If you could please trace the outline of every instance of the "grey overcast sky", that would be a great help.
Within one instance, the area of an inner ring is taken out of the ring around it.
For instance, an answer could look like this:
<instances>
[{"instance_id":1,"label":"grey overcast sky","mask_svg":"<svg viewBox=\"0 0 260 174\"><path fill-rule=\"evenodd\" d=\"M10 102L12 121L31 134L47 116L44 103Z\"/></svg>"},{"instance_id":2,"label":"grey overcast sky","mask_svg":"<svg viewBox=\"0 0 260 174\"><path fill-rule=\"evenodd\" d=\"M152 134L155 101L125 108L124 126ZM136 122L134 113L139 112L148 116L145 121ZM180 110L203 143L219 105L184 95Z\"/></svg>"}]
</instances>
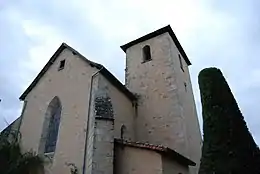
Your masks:
<instances>
[{"instance_id":1,"label":"grey overcast sky","mask_svg":"<svg viewBox=\"0 0 260 174\"><path fill-rule=\"evenodd\" d=\"M2 101L0 105L0 131L6 126L6 122L11 122L20 115L22 104L18 98L60 45L64 41L90 59L103 64L124 83L125 55L119 46L164 26L170 24L193 64L190 68L198 114L201 123L201 109L197 79L198 73L202 68L213 66L220 68L224 74L235 96L249 128L258 144L260 143L260 107L260 69L258 62L260 51L260 14L259 10L260 0L159 0L77 0L71 1L57 0L47 0L43 1L37 0L0 0L0 97Z\"/></svg>"}]
</instances>

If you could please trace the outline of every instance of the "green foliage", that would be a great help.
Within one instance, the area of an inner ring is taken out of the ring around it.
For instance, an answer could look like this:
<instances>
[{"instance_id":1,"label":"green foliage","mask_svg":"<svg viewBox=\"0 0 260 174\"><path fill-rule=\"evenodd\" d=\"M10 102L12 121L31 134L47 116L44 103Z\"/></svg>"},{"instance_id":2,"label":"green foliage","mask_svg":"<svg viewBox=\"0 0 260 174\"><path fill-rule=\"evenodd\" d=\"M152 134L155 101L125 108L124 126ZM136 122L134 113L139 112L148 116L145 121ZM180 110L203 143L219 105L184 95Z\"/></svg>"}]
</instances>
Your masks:
<instances>
[{"instance_id":1,"label":"green foliage","mask_svg":"<svg viewBox=\"0 0 260 174\"><path fill-rule=\"evenodd\" d=\"M41 157L33 152L30 152L22 153L21 150L19 143L20 137L20 133L17 131L8 130L10 131L2 132L0 135L0 173L3 174L38 174L43 173L44 167L44 162L43 157Z\"/></svg>"},{"instance_id":2,"label":"green foliage","mask_svg":"<svg viewBox=\"0 0 260 174\"><path fill-rule=\"evenodd\" d=\"M202 150L202 155L199 174L210 174L214 173L219 174L260 174L257 164L257 156L259 156L259 150L250 133L247 127L242 114L240 111L235 99L227 83L220 70L216 68L206 68L199 73L199 85L201 94L204 140Z\"/></svg>"}]
</instances>

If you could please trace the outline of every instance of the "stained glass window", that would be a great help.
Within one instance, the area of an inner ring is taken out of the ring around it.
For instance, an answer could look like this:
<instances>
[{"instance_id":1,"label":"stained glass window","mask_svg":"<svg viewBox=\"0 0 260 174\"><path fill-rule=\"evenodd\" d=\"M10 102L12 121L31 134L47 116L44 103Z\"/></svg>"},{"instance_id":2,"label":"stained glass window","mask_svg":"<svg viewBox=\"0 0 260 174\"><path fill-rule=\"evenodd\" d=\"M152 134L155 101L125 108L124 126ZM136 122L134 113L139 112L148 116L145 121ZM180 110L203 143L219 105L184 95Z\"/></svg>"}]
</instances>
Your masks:
<instances>
[{"instance_id":1,"label":"stained glass window","mask_svg":"<svg viewBox=\"0 0 260 174\"><path fill-rule=\"evenodd\" d=\"M49 105L46 117L49 123L48 124L47 130L42 130L45 131L46 138L45 141L44 153L48 153L53 152L55 151L58 135L60 120L62 107L61 106L60 99L59 101L58 97L55 97L51 102Z\"/></svg>"}]
</instances>

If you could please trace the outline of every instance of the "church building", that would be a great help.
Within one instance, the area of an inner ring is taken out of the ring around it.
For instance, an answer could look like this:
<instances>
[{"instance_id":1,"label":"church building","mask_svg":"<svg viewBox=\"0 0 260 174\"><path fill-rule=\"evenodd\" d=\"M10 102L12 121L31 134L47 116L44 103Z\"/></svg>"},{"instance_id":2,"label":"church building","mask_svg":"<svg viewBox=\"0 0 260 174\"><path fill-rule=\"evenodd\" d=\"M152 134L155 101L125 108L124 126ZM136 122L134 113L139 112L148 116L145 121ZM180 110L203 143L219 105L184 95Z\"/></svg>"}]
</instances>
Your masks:
<instances>
[{"instance_id":1,"label":"church building","mask_svg":"<svg viewBox=\"0 0 260 174\"><path fill-rule=\"evenodd\" d=\"M48 156L50 160L45 168L46 174L70 174L70 168L68 164L74 163L80 174L197 174L200 161L202 141L188 66L192 65L170 26L169 25L121 46L126 55L125 86L117 78L102 65L89 60L64 42L57 50L30 85L20 97L24 104L19 122L15 124L21 133L21 146L24 151L32 150L39 154Z\"/></svg>"}]
</instances>

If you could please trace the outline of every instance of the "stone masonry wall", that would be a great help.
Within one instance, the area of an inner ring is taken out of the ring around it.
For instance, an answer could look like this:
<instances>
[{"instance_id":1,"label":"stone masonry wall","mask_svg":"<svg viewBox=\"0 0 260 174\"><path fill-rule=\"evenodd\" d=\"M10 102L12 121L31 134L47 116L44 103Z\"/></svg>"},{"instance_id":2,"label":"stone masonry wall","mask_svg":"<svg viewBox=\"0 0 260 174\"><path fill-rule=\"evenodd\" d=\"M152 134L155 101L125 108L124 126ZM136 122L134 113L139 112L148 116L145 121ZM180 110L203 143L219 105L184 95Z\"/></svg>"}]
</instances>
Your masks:
<instances>
[{"instance_id":1,"label":"stone masonry wall","mask_svg":"<svg viewBox=\"0 0 260 174\"><path fill-rule=\"evenodd\" d=\"M169 147L188 157L187 142L187 134L185 126L185 120L182 115L181 104L178 93L178 86L177 81L178 77L175 72L176 70L173 65L179 60L174 60L171 54L171 45L169 41L170 37L168 33L166 33L138 44L131 47L126 51L126 86L133 92L139 94L140 97L138 101L137 132L137 140L142 142L146 141L155 144L161 144ZM151 49L151 54L152 60L144 63L142 58L143 56L142 48L146 45L150 45Z\"/></svg>"},{"instance_id":2,"label":"stone masonry wall","mask_svg":"<svg viewBox=\"0 0 260 174\"><path fill-rule=\"evenodd\" d=\"M125 95L114 86L102 75L98 73L97 80L98 88L92 92L93 97L93 108L94 112L92 117L94 118L94 129L93 141L88 141L93 144L93 151L92 153L93 157L91 158L92 168L88 173L99 174L113 174L114 160L114 138L120 138L121 131L121 127L123 124L126 128L124 134L124 138L130 140L134 140L134 112L134 108L131 100L126 97Z\"/></svg>"},{"instance_id":3,"label":"stone masonry wall","mask_svg":"<svg viewBox=\"0 0 260 174\"><path fill-rule=\"evenodd\" d=\"M93 160L93 166L92 173L90 174L113 174L113 170L114 152L114 125L113 120L108 119L104 119L100 117L97 117L95 121L95 135L94 139Z\"/></svg>"},{"instance_id":4,"label":"stone masonry wall","mask_svg":"<svg viewBox=\"0 0 260 174\"><path fill-rule=\"evenodd\" d=\"M33 89L26 97L27 105L24 111L22 123L20 129L22 136L22 140L21 144L23 149L27 151L31 149L37 152L39 146L45 114L50 101L56 96L58 96L62 105L62 110L57 143L53 161L50 167L50 171L54 174L59 173L66 174L70 174L70 170L66 163L75 163L81 173L82 171L84 152L84 147L86 138L87 116L91 75L97 71L82 60L79 56L67 49L65 49L56 60ZM61 60L65 60L65 66L63 70L58 70L59 64Z\"/></svg>"},{"instance_id":5,"label":"stone masonry wall","mask_svg":"<svg viewBox=\"0 0 260 174\"><path fill-rule=\"evenodd\" d=\"M178 93L178 97L180 101L180 105L182 112L182 116L184 120L185 124L185 128L187 131L187 139L188 157L194 161L197 165L194 167L190 167L191 170L190 173L197 173L199 168L201 153L202 138L199 125L194 98L190 76L189 69L187 64L183 58L180 54L177 48L172 39L169 39L169 40L171 47L171 56L174 60L178 60L178 55L180 55L181 57L182 62L183 66L183 70L182 70L180 65L180 61L174 61L177 62L173 64L177 78Z\"/></svg>"},{"instance_id":6,"label":"stone masonry wall","mask_svg":"<svg viewBox=\"0 0 260 174\"><path fill-rule=\"evenodd\" d=\"M131 100L128 98L120 91L106 79L102 76L99 77L99 82L101 85L101 82L104 89L100 91L107 91L107 94L110 96L113 107L114 121L115 125L115 133L114 131L115 138L121 138L121 128L124 124L125 128L123 135L124 139L135 141L135 128L134 123L136 118L135 113L135 109L133 104Z\"/></svg>"},{"instance_id":7,"label":"stone masonry wall","mask_svg":"<svg viewBox=\"0 0 260 174\"><path fill-rule=\"evenodd\" d=\"M95 94L98 90L98 76L94 76L96 77L93 77L92 90L91 97L89 113L89 118L86 119L89 119L88 124L88 131L86 128L87 134L87 148L85 166L86 164L85 173L87 174L91 174L91 173L93 169L93 158L94 146L95 128Z\"/></svg>"},{"instance_id":8,"label":"stone masonry wall","mask_svg":"<svg viewBox=\"0 0 260 174\"><path fill-rule=\"evenodd\" d=\"M113 107L111 99L109 95L108 88L106 83L104 83L104 79L102 75L99 74L97 78L98 78L98 88L93 93L94 98L93 102L94 116L93 114L94 121L94 125L93 148L92 169L90 173L93 174L113 174L114 147L114 114Z\"/></svg>"}]
</instances>

